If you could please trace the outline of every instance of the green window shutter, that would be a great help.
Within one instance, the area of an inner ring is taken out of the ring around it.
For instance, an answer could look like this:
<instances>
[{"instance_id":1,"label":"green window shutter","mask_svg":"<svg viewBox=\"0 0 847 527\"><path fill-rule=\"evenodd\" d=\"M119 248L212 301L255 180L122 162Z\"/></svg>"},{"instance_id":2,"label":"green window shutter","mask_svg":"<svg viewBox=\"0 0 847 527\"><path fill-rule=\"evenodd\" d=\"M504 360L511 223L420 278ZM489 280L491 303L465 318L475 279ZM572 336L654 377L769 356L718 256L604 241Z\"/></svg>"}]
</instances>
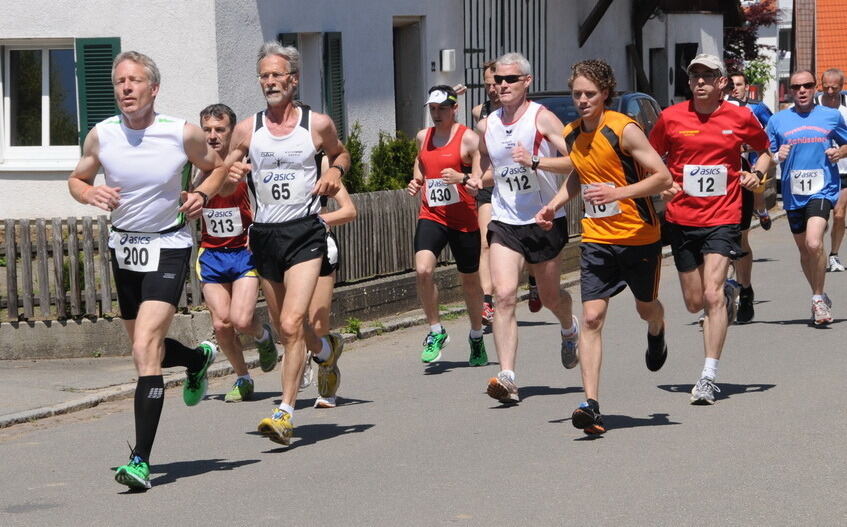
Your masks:
<instances>
[{"instance_id":1,"label":"green window shutter","mask_svg":"<svg viewBox=\"0 0 847 527\"><path fill-rule=\"evenodd\" d=\"M76 67L79 104L79 114L80 146L82 146L89 131L99 122L111 116L118 114L111 78L112 61L120 52L120 38L107 38L76 39Z\"/></svg>"},{"instance_id":2,"label":"green window shutter","mask_svg":"<svg viewBox=\"0 0 847 527\"><path fill-rule=\"evenodd\" d=\"M280 33L277 38L278 42L284 46L291 46L299 49L298 44L298 33Z\"/></svg>"},{"instance_id":3,"label":"green window shutter","mask_svg":"<svg viewBox=\"0 0 847 527\"><path fill-rule=\"evenodd\" d=\"M340 32L324 33L323 52L324 92L326 113L332 118L342 141L346 139L346 122L344 102L344 87L342 57L342 41Z\"/></svg>"}]
</instances>

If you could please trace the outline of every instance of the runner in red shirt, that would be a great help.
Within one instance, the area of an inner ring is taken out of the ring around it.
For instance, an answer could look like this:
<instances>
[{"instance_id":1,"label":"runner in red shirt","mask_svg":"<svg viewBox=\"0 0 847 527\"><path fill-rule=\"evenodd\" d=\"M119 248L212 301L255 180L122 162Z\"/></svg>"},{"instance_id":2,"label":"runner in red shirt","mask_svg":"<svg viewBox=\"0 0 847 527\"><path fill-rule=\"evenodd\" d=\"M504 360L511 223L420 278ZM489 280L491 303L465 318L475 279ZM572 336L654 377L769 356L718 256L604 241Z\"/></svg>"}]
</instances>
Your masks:
<instances>
[{"instance_id":1,"label":"runner in red shirt","mask_svg":"<svg viewBox=\"0 0 847 527\"><path fill-rule=\"evenodd\" d=\"M689 86L693 94L692 100L677 104L663 111L650 135L650 140L655 150L666 158L666 162L674 180L672 188L662 194L667 203L665 216L667 229L687 309L693 314L705 308L703 331L706 361L700 379L692 391L691 403L696 404L714 404L717 387L714 383L728 325L734 320L739 287L726 279L730 259L740 258L741 187L752 190L758 187L770 165L767 136L751 111L722 101L722 92L727 82L726 72L722 61L714 55L700 54L688 65ZM744 143L760 154L751 173L741 171L739 151Z\"/></svg>"},{"instance_id":2,"label":"runner in red shirt","mask_svg":"<svg viewBox=\"0 0 847 527\"><path fill-rule=\"evenodd\" d=\"M440 321L438 307L438 291L433 278L438 256L448 242L461 277L464 295L471 323L469 342L471 351L469 361L472 366L484 366L488 361L483 339L482 320L482 305L483 293L479 278L480 238L475 198L467 189L472 158L478 147L478 135L471 130L455 121L458 108L456 92L450 86L441 85L430 88L427 103L434 126L420 131L416 138L419 153L414 166L414 174L407 188L410 196L421 192L421 207L414 241L417 288L430 329L425 339L421 359L425 364L440 360L442 350L450 340Z\"/></svg>"}]
</instances>

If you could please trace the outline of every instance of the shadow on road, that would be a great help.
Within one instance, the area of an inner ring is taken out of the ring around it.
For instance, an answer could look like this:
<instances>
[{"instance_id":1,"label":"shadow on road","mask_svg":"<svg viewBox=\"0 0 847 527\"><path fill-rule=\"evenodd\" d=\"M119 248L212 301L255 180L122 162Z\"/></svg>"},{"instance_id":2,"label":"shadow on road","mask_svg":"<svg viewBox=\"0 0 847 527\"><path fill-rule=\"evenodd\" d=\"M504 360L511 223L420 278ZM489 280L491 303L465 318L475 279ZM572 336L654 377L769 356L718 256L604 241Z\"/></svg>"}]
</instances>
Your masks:
<instances>
[{"instance_id":1,"label":"shadow on road","mask_svg":"<svg viewBox=\"0 0 847 527\"><path fill-rule=\"evenodd\" d=\"M223 471L232 470L247 465L257 463L261 460L255 459L229 461L222 459L204 459L200 460L183 461L161 464L157 464L150 466L151 474L163 474L151 480L151 484L156 487L172 483L181 478L196 476L215 471Z\"/></svg>"},{"instance_id":2,"label":"shadow on road","mask_svg":"<svg viewBox=\"0 0 847 527\"><path fill-rule=\"evenodd\" d=\"M451 370L459 368L467 368L471 367L467 361L437 361L439 362L430 363L425 367L424 372L425 375L436 375L451 371ZM497 361L490 361L487 365L499 364Z\"/></svg>"},{"instance_id":3,"label":"shadow on road","mask_svg":"<svg viewBox=\"0 0 847 527\"><path fill-rule=\"evenodd\" d=\"M730 396L748 393L763 392L776 386L773 384L743 384L717 383L716 384L720 391L715 394L717 400L730 398ZM681 384L677 385L657 385L658 388L669 392L678 393L690 393L694 386L693 384Z\"/></svg>"},{"instance_id":4,"label":"shadow on road","mask_svg":"<svg viewBox=\"0 0 847 527\"><path fill-rule=\"evenodd\" d=\"M757 320L752 321L751 324L760 324L783 325L803 325L817 329L830 329L830 326L847 321L845 318L835 319L829 324L820 326L815 326L809 318L803 318L805 319L783 320L775 320L771 321Z\"/></svg>"},{"instance_id":5,"label":"shadow on road","mask_svg":"<svg viewBox=\"0 0 847 527\"><path fill-rule=\"evenodd\" d=\"M360 433L366 431L375 426L374 424L347 425L341 425L332 423L315 424L296 426L294 430L294 437L290 446L271 449L262 453L277 453L314 444L320 441L329 439L343 435L354 433ZM247 433L248 435L261 436L257 431L252 431Z\"/></svg>"},{"instance_id":6,"label":"shadow on road","mask_svg":"<svg viewBox=\"0 0 847 527\"><path fill-rule=\"evenodd\" d=\"M583 392L583 388L578 386L562 387L538 386L525 386L519 388L519 394L522 400L524 400L535 396L562 395L572 393L579 393Z\"/></svg>"},{"instance_id":7,"label":"shadow on road","mask_svg":"<svg viewBox=\"0 0 847 527\"><path fill-rule=\"evenodd\" d=\"M247 401L262 401L276 397L278 400L280 396L280 392L254 392ZM210 395L204 398L204 400L209 400L224 401L225 397L224 392L220 394Z\"/></svg>"},{"instance_id":8,"label":"shadow on road","mask_svg":"<svg viewBox=\"0 0 847 527\"><path fill-rule=\"evenodd\" d=\"M517 323L518 327L526 327L541 326L545 326L554 325L554 323L545 321L525 321L519 320Z\"/></svg>"}]
</instances>

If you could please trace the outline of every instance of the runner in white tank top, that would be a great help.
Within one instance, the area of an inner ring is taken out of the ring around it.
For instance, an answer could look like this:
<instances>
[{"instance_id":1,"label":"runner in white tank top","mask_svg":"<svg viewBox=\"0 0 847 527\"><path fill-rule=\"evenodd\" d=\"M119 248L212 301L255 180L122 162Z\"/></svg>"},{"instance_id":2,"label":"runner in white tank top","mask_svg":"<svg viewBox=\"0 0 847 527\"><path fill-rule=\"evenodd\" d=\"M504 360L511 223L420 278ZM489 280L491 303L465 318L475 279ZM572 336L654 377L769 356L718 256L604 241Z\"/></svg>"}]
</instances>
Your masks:
<instances>
[{"instance_id":1,"label":"runner in white tank top","mask_svg":"<svg viewBox=\"0 0 847 527\"><path fill-rule=\"evenodd\" d=\"M116 481L133 489L150 489L149 458L163 405L164 386L161 367L185 366L187 379L183 389L183 401L190 406L199 403L207 389L206 371L216 355L216 346L208 341L193 350L172 339L165 339L185 282L193 242L184 221L199 216L206 201L223 187L227 173L218 154L208 146L198 126L154 112L154 102L159 89L159 71L151 58L130 50L117 56L112 66L112 78L120 115L99 123L86 137L81 159L69 178L69 192L78 201L111 212L113 231L110 240L112 262L121 313L132 345L132 354L138 377L135 398L136 442L128 463L115 470ZM186 192L187 179L182 178L186 160L211 173L193 192ZM105 185L94 185L95 176L102 165L105 173Z\"/></svg>"},{"instance_id":2,"label":"runner in white tank top","mask_svg":"<svg viewBox=\"0 0 847 527\"><path fill-rule=\"evenodd\" d=\"M350 167L350 157L338 138L333 121L326 115L299 108L293 99L299 82L300 55L294 47L282 47L278 42L268 42L261 47L257 64L259 83L267 102L266 111L239 122L234 131L231 150L225 161L234 180L250 174L248 182L256 201L256 214L250 232L250 245L261 280L271 319L278 331L285 350L282 368L282 401L271 417L260 420L258 431L276 443L288 445L293 433L293 415L307 347L319 364L319 382L338 378L337 361L344 345L340 336L333 334L319 339L307 319L309 304L317 283L323 257L327 250L324 226L316 216L320 209L319 195L334 195L340 187L341 176ZM321 150L326 153L330 167L319 179L314 155ZM240 162L248 154L253 166Z\"/></svg>"},{"instance_id":3,"label":"runner in white tank top","mask_svg":"<svg viewBox=\"0 0 847 527\"><path fill-rule=\"evenodd\" d=\"M567 241L567 224L563 212L557 212L551 229L544 230L535 223L535 216L556 193L559 188L555 177L539 169L558 165L551 162L554 147L564 154L567 150L562 133L564 126L551 111L527 100L527 92L533 79L529 62L519 53L510 53L498 58L494 78L502 108L478 123L477 130L481 137L479 166L475 166L471 184L477 186L495 186L492 201L492 220L488 228L491 279L495 285L497 312L493 324L494 338L501 370L497 376L489 380L487 394L505 404L518 403L519 397L514 370L518 344L515 308L519 282L525 263L535 278L542 303L556 315L562 327L561 354L567 368L576 366L578 323L572 313L572 301L568 292L560 292L559 283L561 268L559 253Z\"/></svg>"}]
</instances>

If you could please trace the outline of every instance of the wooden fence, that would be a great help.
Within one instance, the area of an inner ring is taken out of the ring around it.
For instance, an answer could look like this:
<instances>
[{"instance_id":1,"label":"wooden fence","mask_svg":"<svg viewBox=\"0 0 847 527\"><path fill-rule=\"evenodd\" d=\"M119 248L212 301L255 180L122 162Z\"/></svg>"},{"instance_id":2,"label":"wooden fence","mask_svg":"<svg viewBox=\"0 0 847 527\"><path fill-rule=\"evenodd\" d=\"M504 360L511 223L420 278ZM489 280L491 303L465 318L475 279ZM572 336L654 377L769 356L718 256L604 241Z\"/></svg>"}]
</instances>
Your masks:
<instances>
[{"instance_id":1,"label":"wooden fence","mask_svg":"<svg viewBox=\"0 0 847 527\"><path fill-rule=\"evenodd\" d=\"M5 273L0 272L0 320L60 320L69 318L114 316L119 312L107 241L109 225L107 216L98 217L4 220L2 224L0 255L5 261ZM353 194L352 198L358 210L357 221L334 228L339 244L341 263L338 275L338 283L349 283L406 272L413 269L414 261L413 239L420 199L409 197L404 190ZM180 309L188 309L202 304L201 286L194 270L196 247L192 252L191 270L179 304ZM578 199L568 205L570 235L580 233ZM452 259L449 248L442 253L439 263L449 263Z\"/></svg>"}]
</instances>

